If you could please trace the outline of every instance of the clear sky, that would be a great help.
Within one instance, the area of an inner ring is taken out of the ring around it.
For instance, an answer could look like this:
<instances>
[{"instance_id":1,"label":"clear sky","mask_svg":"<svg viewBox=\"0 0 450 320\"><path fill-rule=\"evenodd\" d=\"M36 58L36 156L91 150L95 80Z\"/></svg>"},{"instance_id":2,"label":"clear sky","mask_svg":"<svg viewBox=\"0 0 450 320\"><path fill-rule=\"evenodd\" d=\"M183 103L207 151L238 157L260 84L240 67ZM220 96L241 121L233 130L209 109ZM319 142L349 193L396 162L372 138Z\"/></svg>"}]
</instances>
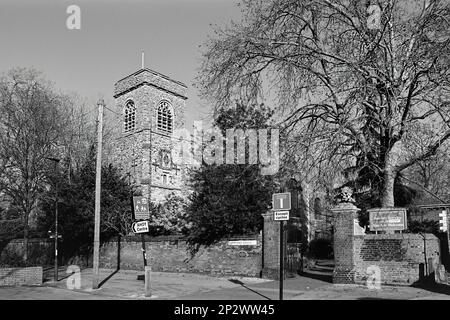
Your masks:
<instances>
[{"instance_id":1,"label":"clear sky","mask_svg":"<svg viewBox=\"0 0 450 320\"><path fill-rule=\"evenodd\" d=\"M113 86L116 81L141 68L141 51L145 50L146 66L185 83L189 87L186 115L189 124L205 116L209 108L199 100L197 90L191 86L200 64L201 51L200 46L212 32L211 24L223 25L240 18L240 10L235 0L71 0L0 0L0 72L4 72L14 67L33 67L44 72L46 78L54 83L56 88L70 92L75 92L88 99L95 109L96 99L103 96L110 107L113 103ZM81 10L81 30L68 30L65 22L69 16L66 12L68 5L78 5Z\"/></svg>"}]
</instances>

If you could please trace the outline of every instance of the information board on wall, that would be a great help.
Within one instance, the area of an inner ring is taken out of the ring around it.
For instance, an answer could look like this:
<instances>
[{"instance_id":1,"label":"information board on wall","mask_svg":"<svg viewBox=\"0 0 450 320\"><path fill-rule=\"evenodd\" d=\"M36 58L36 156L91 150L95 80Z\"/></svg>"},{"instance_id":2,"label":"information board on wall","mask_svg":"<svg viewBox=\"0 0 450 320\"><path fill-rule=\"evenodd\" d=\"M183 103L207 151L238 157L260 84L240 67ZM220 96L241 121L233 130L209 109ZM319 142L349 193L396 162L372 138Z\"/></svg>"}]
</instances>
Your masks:
<instances>
[{"instance_id":1,"label":"information board on wall","mask_svg":"<svg viewBox=\"0 0 450 320\"><path fill-rule=\"evenodd\" d=\"M407 222L406 209L402 208L391 208L387 209L382 208L382 209L369 209L370 231L390 231L403 230L407 229Z\"/></svg>"}]
</instances>

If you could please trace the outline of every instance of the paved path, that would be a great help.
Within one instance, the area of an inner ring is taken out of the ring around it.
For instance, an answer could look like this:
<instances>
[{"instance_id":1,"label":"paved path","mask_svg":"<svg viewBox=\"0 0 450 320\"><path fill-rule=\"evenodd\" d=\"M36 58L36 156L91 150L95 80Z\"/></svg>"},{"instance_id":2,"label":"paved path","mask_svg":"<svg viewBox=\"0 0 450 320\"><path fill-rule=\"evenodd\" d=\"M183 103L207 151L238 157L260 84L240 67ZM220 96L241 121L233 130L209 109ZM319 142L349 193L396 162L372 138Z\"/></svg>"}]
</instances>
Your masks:
<instances>
[{"instance_id":1,"label":"paved path","mask_svg":"<svg viewBox=\"0 0 450 320\"><path fill-rule=\"evenodd\" d=\"M379 289L369 289L365 286L359 285L335 285L329 284L329 285L321 287L309 292L304 292L292 298L295 300L423 300L450 300L450 295L435 293L423 289L411 287L406 287L383 286Z\"/></svg>"},{"instance_id":2,"label":"paved path","mask_svg":"<svg viewBox=\"0 0 450 320\"><path fill-rule=\"evenodd\" d=\"M278 282L264 279L235 277L214 277L195 274L155 272L151 273L152 297L144 297L144 282L136 278L143 272L122 270L118 272L111 270L101 270L100 280L104 282L99 290L92 290L92 269L86 269L81 272L81 285L80 289L70 290L67 285L69 280L63 269L60 273L59 281L55 284L51 281L46 281L42 287L6 287L0 288L0 299L38 299L51 300L60 299L69 300L130 299L142 299L151 300L155 299L218 300L259 300L278 299ZM312 274L305 276L298 276L284 280L284 299L305 300L328 299L334 300L375 299L426 299L450 299L450 293L446 290L427 290L410 287L383 287L379 290L370 290L364 286L350 285L332 285L321 275Z\"/></svg>"}]
</instances>

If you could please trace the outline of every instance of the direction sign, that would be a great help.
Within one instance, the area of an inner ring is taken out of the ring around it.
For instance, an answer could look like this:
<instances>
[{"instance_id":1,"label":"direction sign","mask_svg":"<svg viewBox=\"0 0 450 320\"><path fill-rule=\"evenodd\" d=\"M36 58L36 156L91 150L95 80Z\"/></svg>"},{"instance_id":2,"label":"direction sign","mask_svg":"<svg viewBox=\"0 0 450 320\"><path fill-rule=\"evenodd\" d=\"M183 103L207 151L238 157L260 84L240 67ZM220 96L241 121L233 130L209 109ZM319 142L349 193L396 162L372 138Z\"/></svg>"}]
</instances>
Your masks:
<instances>
[{"instance_id":1,"label":"direction sign","mask_svg":"<svg viewBox=\"0 0 450 320\"><path fill-rule=\"evenodd\" d=\"M291 210L291 193L276 193L274 194L273 195L273 201L272 206L273 210L278 211L279 211Z\"/></svg>"},{"instance_id":2,"label":"direction sign","mask_svg":"<svg viewBox=\"0 0 450 320\"><path fill-rule=\"evenodd\" d=\"M133 196L133 209L134 219L137 220L143 220L150 219L150 215L148 201L146 197L139 196L135 196L134 198Z\"/></svg>"},{"instance_id":3,"label":"direction sign","mask_svg":"<svg viewBox=\"0 0 450 320\"><path fill-rule=\"evenodd\" d=\"M289 211L275 211L274 214L274 220L277 221L284 221L289 220Z\"/></svg>"},{"instance_id":4,"label":"direction sign","mask_svg":"<svg viewBox=\"0 0 450 320\"><path fill-rule=\"evenodd\" d=\"M283 291L284 269L284 235L284 221L289 220L289 210L291 210L291 193L274 193L272 197L272 208L274 212L274 221L280 221L280 251L279 280L279 299L283 301Z\"/></svg>"},{"instance_id":5,"label":"direction sign","mask_svg":"<svg viewBox=\"0 0 450 320\"><path fill-rule=\"evenodd\" d=\"M144 233L149 232L149 226L148 221L137 221L139 222L134 222L132 225L132 229L134 233Z\"/></svg>"}]
</instances>

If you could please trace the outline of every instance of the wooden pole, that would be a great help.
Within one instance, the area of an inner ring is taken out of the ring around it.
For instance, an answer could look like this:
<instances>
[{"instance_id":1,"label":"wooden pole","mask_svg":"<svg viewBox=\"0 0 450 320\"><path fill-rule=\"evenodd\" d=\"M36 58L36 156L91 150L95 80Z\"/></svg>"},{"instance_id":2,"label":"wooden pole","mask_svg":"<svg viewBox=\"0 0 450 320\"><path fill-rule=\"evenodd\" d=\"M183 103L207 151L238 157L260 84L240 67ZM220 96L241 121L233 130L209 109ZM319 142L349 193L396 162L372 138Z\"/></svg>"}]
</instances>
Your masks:
<instances>
[{"instance_id":1,"label":"wooden pole","mask_svg":"<svg viewBox=\"0 0 450 320\"><path fill-rule=\"evenodd\" d=\"M102 160L101 162L102 152L102 140L103 118L103 108L105 104L103 99L100 99L97 104L98 106L98 125L97 148L96 178L95 195L95 214L94 237L94 243L93 266L93 289L98 289L99 285L99 260L100 238L100 212L101 178L101 168Z\"/></svg>"}]
</instances>

